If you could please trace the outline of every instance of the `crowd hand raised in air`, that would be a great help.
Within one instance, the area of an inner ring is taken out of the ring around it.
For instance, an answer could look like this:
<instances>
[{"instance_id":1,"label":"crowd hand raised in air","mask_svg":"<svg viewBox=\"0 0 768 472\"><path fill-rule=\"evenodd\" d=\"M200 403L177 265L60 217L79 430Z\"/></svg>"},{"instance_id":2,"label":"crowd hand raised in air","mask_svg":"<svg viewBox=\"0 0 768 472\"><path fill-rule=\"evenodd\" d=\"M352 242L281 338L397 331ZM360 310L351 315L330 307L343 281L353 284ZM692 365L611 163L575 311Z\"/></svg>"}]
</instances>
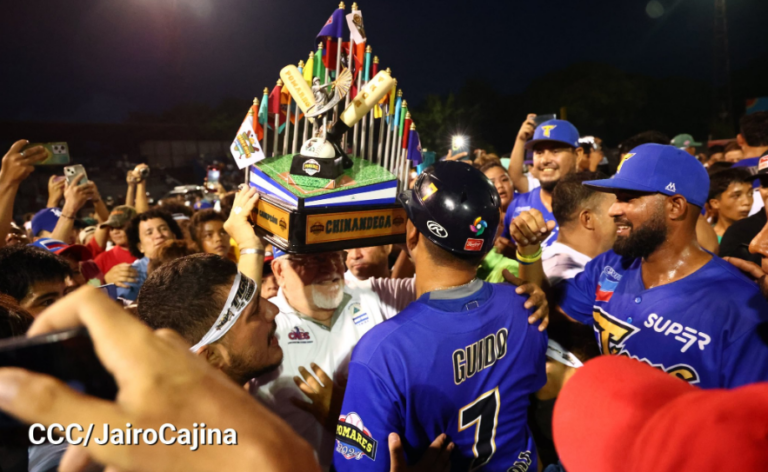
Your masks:
<instances>
[{"instance_id":1,"label":"crowd hand raised in air","mask_svg":"<svg viewBox=\"0 0 768 472\"><path fill-rule=\"evenodd\" d=\"M23 151L23 147L30 143L26 140L21 140L14 143L2 159L2 164L0 167L0 183L7 185L18 185L34 171L34 164L41 162L47 157L45 150L42 146L36 146Z\"/></svg>"},{"instance_id":2,"label":"crowd hand raised in air","mask_svg":"<svg viewBox=\"0 0 768 472\"><path fill-rule=\"evenodd\" d=\"M0 368L0 409L29 424L106 424L122 427L128 423L134 428L158 428L165 423L192 430L194 423L206 423L206 428L233 429L237 432L237 445L205 447L192 451L189 445L99 445L93 440L88 447L70 446L62 460L59 471L79 471L92 462L102 464L110 471L170 471L251 470L256 463L260 471L319 471L312 448L285 423L252 398L247 392L209 364L189 351L189 346L180 335L170 330L153 331L127 313L98 289L86 286L79 289L52 306L37 318L29 331L28 336L84 325L90 332L96 353L104 366L115 377L119 390L117 401L111 402L81 394L57 379L17 368Z\"/></svg>"},{"instance_id":3,"label":"crowd hand raised in air","mask_svg":"<svg viewBox=\"0 0 768 472\"><path fill-rule=\"evenodd\" d=\"M521 212L518 216L514 218L510 225L510 235L517 247L520 254L527 255L533 254L539 250L540 246L550 235L557 223L553 221L546 222L540 211L535 209L530 210Z\"/></svg>"}]
</instances>

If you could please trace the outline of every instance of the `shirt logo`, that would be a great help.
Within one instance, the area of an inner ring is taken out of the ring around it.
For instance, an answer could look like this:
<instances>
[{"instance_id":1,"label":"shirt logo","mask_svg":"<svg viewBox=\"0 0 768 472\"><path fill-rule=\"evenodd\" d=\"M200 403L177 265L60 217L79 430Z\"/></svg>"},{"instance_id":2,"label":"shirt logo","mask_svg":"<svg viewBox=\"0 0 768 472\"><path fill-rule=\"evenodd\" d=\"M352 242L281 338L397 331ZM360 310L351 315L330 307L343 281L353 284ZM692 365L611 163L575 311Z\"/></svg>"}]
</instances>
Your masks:
<instances>
[{"instance_id":1,"label":"shirt logo","mask_svg":"<svg viewBox=\"0 0 768 472\"><path fill-rule=\"evenodd\" d=\"M364 324L368 322L370 318L367 312L363 312L361 307L359 303L355 303L350 305L349 312L351 313L354 324L357 325Z\"/></svg>"},{"instance_id":2,"label":"shirt logo","mask_svg":"<svg viewBox=\"0 0 768 472\"><path fill-rule=\"evenodd\" d=\"M674 339L684 344L680 352L685 353L692 345L698 341L698 346L701 351L711 342L710 336L704 333L689 327L685 327L677 322L672 322L669 318L664 323L664 317L652 312L644 324L645 327L652 328L658 333L662 333L666 336L671 334L675 335Z\"/></svg>"},{"instance_id":3,"label":"shirt logo","mask_svg":"<svg viewBox=\"0 0 768 472\"><path fill-rule=\"evenodd\" d=\"M364 425L362 418L356 412L352 412L346 415L340 415L336 431L336 452L340 453L346 460L360 460L365 456L375 462L378 443L372 436L370 432Z\"/></svg>"},{"instance_id":4,"label":"shirt logo","mask_svg":"<svg viewBox=\"0 0 768 472\"><path fill-rule=\"evenodd\" d=\"M304 344L313 342L311 339L310 333L304 330L298 326L295 326L288 334L289 340L287 344L293 344L300 343Z\"/></svg>"},{"instance_id":5,"label":"shirt logo","mask_svg":"<svg viewBox=\"0 0 768 472\"><path fill-rule=\"evenodd\" d=\"M609 302L618 284L621 279L621 275L615 272L613 268L609 266L606 266L600 276L596 291L596 301Z\"/></svg>"},{"instance_id":6,"label":"shirt logo","mask_svg":"<svg viewBox=\"0 0 768 472\"><path fill-rule=\"evenodd\" d=\"M487 228L487 223L479 217L477 217L474 221L472 225L470 225L470 230L475 233L476 233L477 236L481 236L486 228Z\"/></svg>"},{"instance_id":7,"label":"shirt logo","mask_svg":"<svg viewBox=\"0 0 768 472\"><path fill-rule=\"evenodd\" d=\"M551 131L557 127L557 125L546 125L541 127L543 131L543 135L548 138L551 137Z\"/></svg>"},{"instance_id":8,"label":"shirt logo","mask_svg":"<svg viewBox=\"0 0 768 472\"><path fill-rule=\"evenodd\" d=\"M447 238L448 234L447 230L438 223L432 220L428 220L427 225L428 229L436 236L440 238Z\"/></svg>"},{"instance_id":9,"label":"shirt logo","mask_svg":"<svg viewBox=\"0 0 768 472\"><path fill-rule=\"evenodd\" d=\"M672 192L676 192L676 188L674 183L672 182L670 182L665 188L667 191Z\"/></svg>"}]
</instances>

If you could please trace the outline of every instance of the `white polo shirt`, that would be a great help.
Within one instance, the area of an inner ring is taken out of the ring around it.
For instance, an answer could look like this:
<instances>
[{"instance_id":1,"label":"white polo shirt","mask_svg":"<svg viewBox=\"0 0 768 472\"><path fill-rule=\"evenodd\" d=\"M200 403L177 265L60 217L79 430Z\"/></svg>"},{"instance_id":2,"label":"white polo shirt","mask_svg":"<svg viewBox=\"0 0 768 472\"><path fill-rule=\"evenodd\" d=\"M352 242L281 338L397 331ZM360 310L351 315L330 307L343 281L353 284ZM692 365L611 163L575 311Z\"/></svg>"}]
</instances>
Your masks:
<instances>
[{"instance_id":1,"label":"white polo shirt","mask_svg":"<svg viewBox=\"0 0 768 472\"><path fill-rule=\"evenodd\" d=\"M301 377L298 368L302 366L311 373L310 363L314 362L337 382L342 379L346 380L352 350L366 332L384 320L379 296L370 288L370 283L362 287L344 286L344 299L334 314L329 328L297 312L287 302L281 288L276 296L269 300L279 308L280 312L276 317L277 335L284 354L282 365L276 371L252 380L249 386L250 393L284 420L315 449L321 467L327 471L333 459L335 432L326 431L312 415L294 406L291 402L292 397L309 401L292 380L295 375Z\"/></svg>"},{"instance_id":2,"label":"white polo shirt","mask_svg":"<svg viewBox=\"0 0 768 472\"><path fill-rule=\"evenodd\" d=\"M592 258L566 245L556 241L552 245L542 250L542 259L543 269L550 285L553 287L563 280L571 279L583 271L585 266Z\"/></svg>"}]
</instances>

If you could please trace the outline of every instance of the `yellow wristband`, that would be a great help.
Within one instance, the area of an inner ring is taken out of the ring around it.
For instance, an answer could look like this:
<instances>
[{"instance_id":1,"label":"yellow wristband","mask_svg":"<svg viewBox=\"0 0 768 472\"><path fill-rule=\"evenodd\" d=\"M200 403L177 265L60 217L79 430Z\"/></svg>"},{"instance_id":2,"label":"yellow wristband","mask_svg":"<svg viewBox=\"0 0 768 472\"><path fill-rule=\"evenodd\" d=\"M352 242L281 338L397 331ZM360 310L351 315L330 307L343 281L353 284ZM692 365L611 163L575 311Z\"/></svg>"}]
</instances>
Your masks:
<instances>
[{"instance_id":1,"label":"yellow wristband","mask_svg":"<svg viewBox=\"0 0 768 472\"><path fill-rule=\"evenodd\" d=\"M517 254L517 258L520 263L527 265L531 264L541 259L542 255L542 250L540 247L537 252L529 256L525 256L521 254L518 249Z\"/></svg>"}]
</instances>

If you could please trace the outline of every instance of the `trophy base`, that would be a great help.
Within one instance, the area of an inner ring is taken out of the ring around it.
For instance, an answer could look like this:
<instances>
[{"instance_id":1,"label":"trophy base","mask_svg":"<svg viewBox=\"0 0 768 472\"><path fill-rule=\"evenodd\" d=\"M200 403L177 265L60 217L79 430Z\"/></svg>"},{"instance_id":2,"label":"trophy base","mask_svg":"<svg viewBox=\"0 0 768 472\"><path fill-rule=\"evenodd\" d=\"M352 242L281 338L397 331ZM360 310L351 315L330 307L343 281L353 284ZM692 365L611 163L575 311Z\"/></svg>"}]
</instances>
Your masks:
<instances>
[{"instance_id":1,"label":"trophy base","mask_svg":"<svg viewBox=\"0 0 768 472\"><path fill-rule=\"evenodd\" d=\"M397 178L385 169L368 161L353 157L354 166L335 179L321 179L304 175L294 175L289 171L298 156L286 155L265 159L250 168L250 185L258 190L260 198L251 216L255 231L262 236L271 244L289 253L315 253L404 242L407 216L403 208L396 200ZM314 160L331 160L326 157Z\"/></svg>"},{"instance_id":2,"label":"trophy base","mask_svg":"<svg viewBox=\"0 0 768 472\"><path fill-rule=\"evenodd\" d=\"M336 180L344 174L343 157L327 158L311 157L298 154L293 156L290 169L290 174L295 175L315 178L318 179L316 187L323 187L327 184L319 179L332 180ZM305 183L305 186L309 185Z\"/></svg>"},{"instance_id":3,"label":"trophy base","mask_svg":"<svg viewBox=\"0 0 768 472\"><path fill-rule=\"evenodd\" d=\"M360 247L366 247L390 244L397 244L405 242L406 212L399 204L377 205L360 205L337 207L305 208L301 210L271 196L262 194L251 216L255 231L269 243L288 253L295 254L305 254L343 250Z\"/></svg>"}]
</instances>

